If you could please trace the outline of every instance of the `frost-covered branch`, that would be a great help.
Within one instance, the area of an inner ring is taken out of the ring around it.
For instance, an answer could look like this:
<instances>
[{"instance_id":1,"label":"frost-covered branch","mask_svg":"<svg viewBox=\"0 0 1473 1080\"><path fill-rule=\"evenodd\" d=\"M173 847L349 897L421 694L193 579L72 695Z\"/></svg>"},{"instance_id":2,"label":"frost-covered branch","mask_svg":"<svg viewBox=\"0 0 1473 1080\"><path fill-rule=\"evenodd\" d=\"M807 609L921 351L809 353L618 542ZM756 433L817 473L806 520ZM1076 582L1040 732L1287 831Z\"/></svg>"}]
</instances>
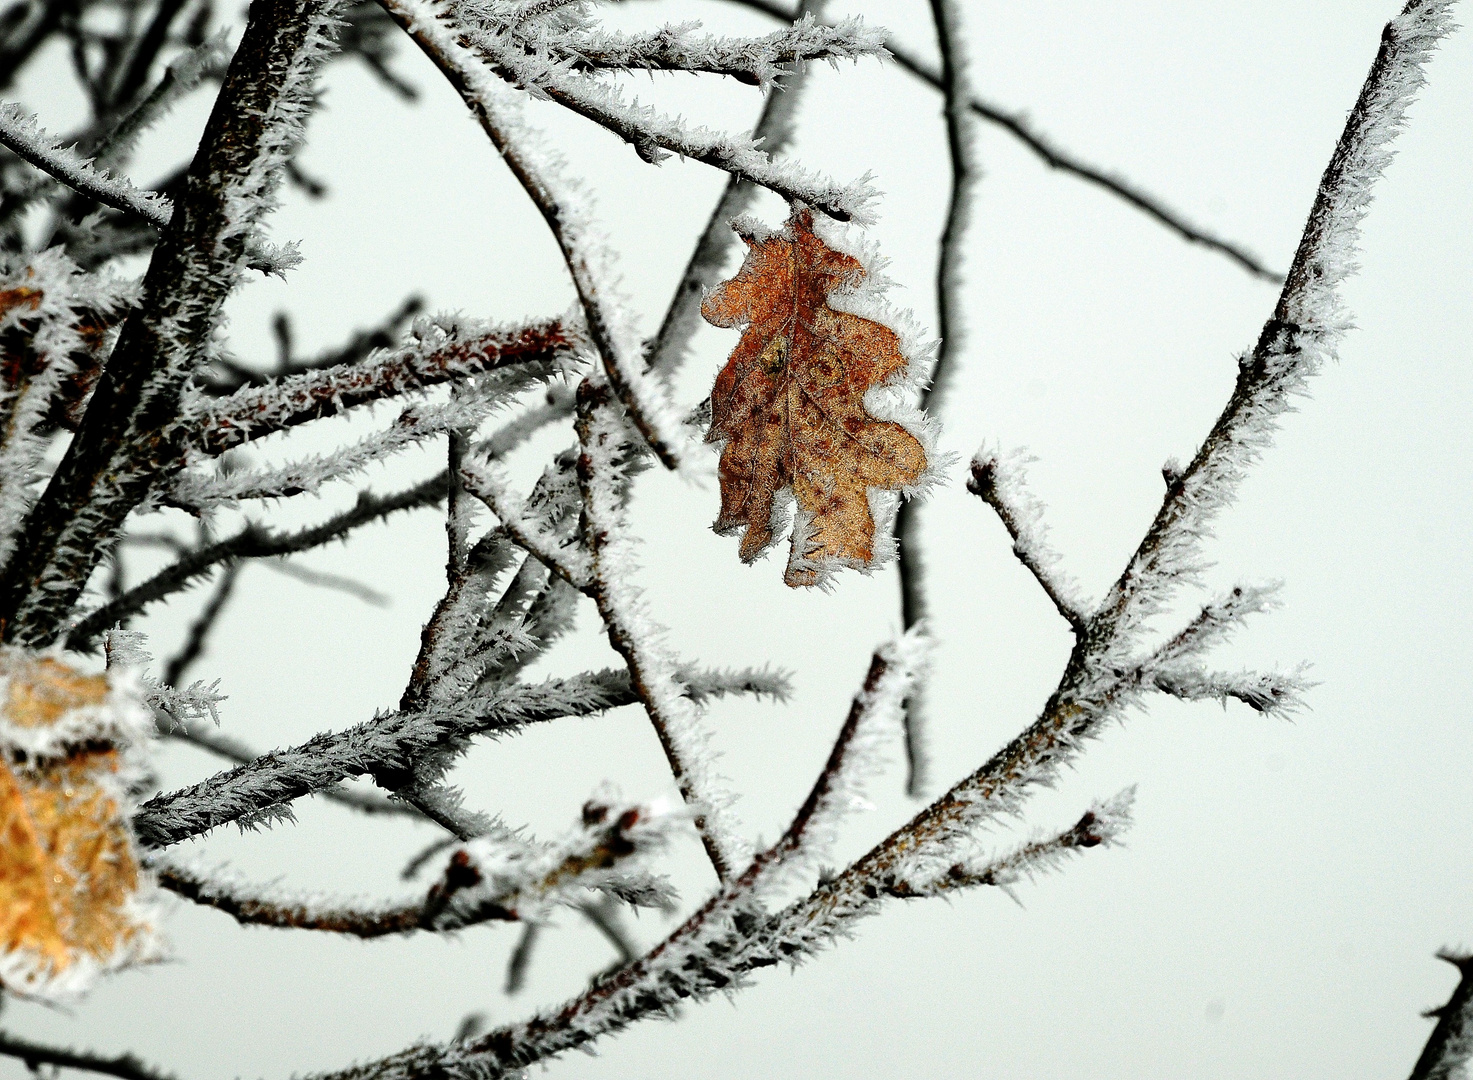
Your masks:
<instances>
[{"instance_id":1,"label":"frost-covered branch","mask_svg":"<svg viewBox=\"0 0 1473 1080\"><path fill-rule=\"evenodd\" d=\"M863 795L864 783L879 770L883 750L901 730L904 704L924 675L930 643L914 628L897 641L877 651L826 762L809 793L778 842L757 857L742 879L756 885L756 876L769 866L814 866L832 843L838 822L851 811L868 806Z\"/></svg>"},{"instance_id":2,"label":"frost-covered branch","mask_svg":"<svg viewBox=\"0 0 1473 1080\"><path fill-rule=\"evenodd\" d=\"M409 766L421 755L479 735L510 733L527 725L573 715L597 713L636 701L622 673L602 672L538 684L506 686L453 703L439 703L422 711L389 713L337 733L323 733L295 748L267 753L247 764L184 789L156 796L141 807L132 822L141 843L150 847L166 847L236 820L250 826L288 814L291 801L343 780Z\"/></svg>"},{"instance_id":3,"label":"frost-covered branch","mask_svg":"<svg viewBox=\"0 0 1473 1080\"><path fill-rule=\"evenodd\" d=\"M940 895L955 889L980 885L999 887L1009 892L1019 882L1059 868L1069 858L1091 848L1116 844L1130 825L1134 791L1133 787L1108 800L1098 802L1082 815L1074 825L1049 838L1032 840L1000 856L971 855L952 864L944 874L927 881L920 890L904 881L892 886L892 894L905 898Z\"/></svg>"},{"instance_id":4,"label":"frost-covered branch","mask_svg":"<svg viewBox=\"0 0 1473 1080\"><path fill-rule=\"evenodd\" d=\"M295 150L312 107L316 68L332 47L332 35L344 0L286 0L254 6L186 179L184 193L150 260L138 306L129 315L76 435L28 520L16 554L0 574L0 616L6 641L46 644L56 639L108 543L156 482L161 456L160 434L176 419L183 386L203 362L226 298L237 283L260 225L271 208L282 167Z\"/></svg>"},{"instance_id":5,"label":"frost-covered branch","mask_svg":"<svg viewBox=\"0 0 1473 1080\"><path fill-rule=\"evenodd\" d=\"M250 763L261 755L237 739L197 724L178 723L165 733L169 737L197 747L224 759L241 765ZM346 786L331 785L313 793L326 799L369 815L403 816L423 821L423 813L406 803L369 792L356 791Z\"/></svg>"},{"instance_id":6,"label":"frost-covered branch","mask_svg":"<svg viewBox=\"0 0 1473 1080\"><path fill-rule=\"evenodd\" d=\"M567 835L549 844L532 844L511 834L482 837L469 841L450 857L440 877L423 896L388 904L369 905L294 894L247 884L234 876L154 860L160 885L194 902L221 910L241 923L332 932L368 938L420 931L443 933L486 922L540 919L555 902L582 907L577 894L584 889L604 890L635 903L660 907L671 895L665 880L628 872L630 861L662 849L681 822L660 806L628 805L598 795L584 806L581 821Z\"/></svg>"},{"instance_id":7,"label":"frost-covered branch","mask_svg":"<svg viewBox=\"0 0 1473 1080\"><path fill-rule=\"evenodd\" d=\"M451 904L462 889L477 882L479 875L460 852L461 860L452 864L424 898L374 907L313 896L288 895L275 888L254 887L217 872L208 877L200 873L164 865L155 868L160 886L194 903L224 912L241 924L341 933L367 939L421 931L457 930L476 923L490 921L517 921L516 912L494 902L483 903L457 918L448 919Z\"/></svg>"},{"instance_id":8,"label":"frost-covered branch","mask_svg":"<svg viewBox=\"0 0 1473 1080\"><path fill-rule=\"evenodd\" d=\"M410 488L384 496L361 492L354 506L317 525L282 534L250 522L231 537L196 548L156 574L80 619L68 632L67 648L87 652L93 638L105 629L159 601L186 588L220 564L236 559L281 556L309 550L341 537L359 527L382 520L392 513L434 505L446 498L447 478L443 473Z\"/></svg>"},{"instance_id":9,"label":"frost-covered branch","mask_svg":"<svg viewBox=\"0 0 1473 1080\"><path fill-rule=\"evenodd\" d=\"M631 446L630 434L607 387L585 382L580 390L578 479L583 499L584 533L592 566L587 591L599 608L611 646L625 659L633 688L651 720L683 799L692 809L698 833L720 880L728 880L746 860L745 844L728 815L733 796L721 788L712 774L708 736L695 705L681 690L678 662L661 640L664 628L655 623L631 578L635 568L633 542L629 536L622 487L627 481L623 465Z\"/></svg>"},{"instance_id":10,"label":"frost-covered branch","mask_svg":"<svg viewBox=\"0 0 1473 1080\"><path fill-rule=\"evenodd\" d=\"M650 369L668 381L683 361L696 330L703 323L699 311L705 292L718 283L737 236L730 223L750 209L760 188L739 176L731 175L693 251L646 357ZM784 152L793 137L797 112L807 81L807 73L799 67L790 73L779 89L769 93L751 138L771 154ZM824 0L802 0L800 11L803 17L821 6Z\"/></svg>"},{"instance_id":11,"label":"frost-covered branch","mask_svg":"<svg viewBox=\"0 0 1473 1080\"><path fill-rule=\"evenodd\" d=\"M920 392L919 406L937 415L943 404L944 389L964 345L961 263L974 190L981 176L973 119L967 107L972 95L968 57L961 16L962 6L955 0L929 0L941 59L941 83L951 181L946 219L941 238L936 278L938 344L927 384ZM898 508L895 525L903 627L909 629L923 624L928 614L924 561L919 532L920 509L915 499L905 499ZM907 761L906 791L913 797L921 796L926 786L925 720L924 687L917 687L905 710L905 738Z\"/></svg>"},{"instance_id":12,"label":"frost-covered branch","mask_svg":"<svg viewBox=\"0 0 1473 1080\"><path fill-rule=\"evenodd\" d=\"M212 400L201 394L187 396L179 423L181 437L200 450L214 455L251 440L356 406L517 365L551 369L571 359L581 340L559 320L546 320L514 327L450 316L417 319L406 341L397 347L378 351L361 360L303 372L265 385L243 388L226 397Z\"/></svg>"},{"instance_id":13,"label":"frost-covered branch","mask_svg":"<svg viewBox=\"0 0 1473 1080\"><path fill-rule=\"evenodd\" d=\"M622 35L599 31L566 34L557 41L557 50L581 67L702 72L732 76L771 91L785 66L807 61L837 61L885 56L884 35L853 17L832 25L817 22L809 15L800 15L790 27L759 38L719 37L697 33L699 23L670 25L639 35ZM770 155L774 148L763 146Z\"/></svg>"},{"instance_id":14,"label":"frost-covered branch","mask_svg":"<svg viewBox=\"0 0 1473 1080\"><path fill-rule=\"evenodd\" d=\"M343 344L307 359L297 359L292 350L291 319L281 312L273 325L278 340L278 359L269 371L256 370L229 358L217 356L211 366L202 373L196 384L201 391L213 397L226 396L248 386L267 386L289 376L336 366L362 363L369 355L399 348L413 320L424 312L424 301L419 295L410 295L376 326L354 331Z\"/></svg>"},{"instance_id":15,"label":"frost-covered branch","mask_svg":"<svg viewBox=\"0 0 1473 1080\"><path fill-rule=\"evenodd\" d=\"M1247 670L1235 672L1204 671L1196 665L1183 665L1179 667L1158 667L1151 675L1151 681L1156 689L1186 701L1213 700L1223 704L1229 699L1235 699L1264 714L1282 716L1291 714L1302 706L1302 692L1310 685L1300 669L1285 672L1277 671L1260 672Z\"/></svg>"},{"instance_id":16,"label":"frost-covered branch","mask_svg":"<svg viewBox=\"0 0 1473 1080\"><path fill-rule=\"evenodd\" d=\"M612 257L603 238L596 233L582 188L565 177L562 159L543 144L542 135L529 126L522 115L522 101L461 41L468 30L456 22L447 8L430 0L383 0L386 8L455 88L542 215L559 246L583 308L588 335L601 358L607 374L646 440L667 467L676 468L684 459L685 438L678 415L659 384L645 376L641 338L612 271Z\"/></svg>"},{"instance_id":17,"label":"frost-covered branch","mask_svg":"<svg viewBox=\"0 0 1473 1080\"><path fill-rule=\"evenodd\" d=\"M803 203L837 220L868 224L874 216L869 206L876 194L867 176L845 186L788 161L775 161L750 138L687 126L682 120L625 100L616 85L578 74L567 67L531 58L520 48L495 34L482 34L473 39L478 52L498 74L513 84L533 88L557 103L608 130L633 147L642 159L654 164L670 154L702 162L767 188L785 199Z\"/></svg>"},{"instance_id":18,"label":"frost-covered branch","mask_svg":"<svg viewBox=\"0 0 1473 1080\"><path fill-rule=\"evenodd\" d=\"M1451 0L1412 0L1384 30L1380 49L1321 181L1302 238L1271 319L1265 324L1256 346L1240 359L1237 383L1229 401L1189 465L1169 485L1163 504L1132 560L1091 620L1090 637L1111 642L1114 656L1131 643L1147 620L1183 585L1197 580L1200 567L1199 544L1216 514L1233 500L1239 480L1271 441L1279 419L1305 389L1306 381L1332 358L1349 321L1336 291L1354 269L1359 226L1371 198L1371 189L1390 160L1389 144L1401 129L1407 108L1424 82L1423 65L1451 26Z\"/></svg>"},{"instance_id":19,"label":"frost-covered branch","mask_svg":"<svg viewBox=\"0 0 1473 1080\"><path fill-rule=\"evenodd\" d=\"M0 143L27 162L73 190L99 203L138 217L159 229L167 227L173 212L168 200L152 192L141 191L125 178L112 176L41 127L35 116L27 116L16 103L0 103Z\"/></svg>"},{"instance_id":20,"label":"frost-covered branch","mask_svg":"<svg viewBox=\"0 0 1473 1080\"><path fill-rule=\"evenodd\" d=\"M974 456L967 488L993 507L1012 540L1014 554L1029 571L1078 636L1086 631L1090 605L1080 594L1077 584L1061 568L1061 556L1048 544L1042 505L1025 487L1027 457L1019 453L1004 456L985 446Z\"/></svg>"},{"instance_id":21,"label":"frost-covered branch","mask_svg":"<svg viewBox=\"0 0 1473 1080\"><path fill-rule=\"evenodd\" d=\"M560 534L555 526L547 527L534 515L529 515L526 505L513 491L495 464L488 461L472 459L461 464L460 478L467 491L484 502L495 515L508 535L521 547L574 587L583 590L590 582L587 553L582 550L575 539Z\"/></svg>"},{"instance_id":22,"label":"frost-covered branch","mask_svg":"<svg viewBox=\"0 0 1473 1080\"><path fill-rule=\"evenodd\" d=\"M1436 1019L1437 1023L1408 1080L1465 1080L1473 1057L1473 955L1443 951L1438 957L1457 967L1462 977L1446 1004L1425 1014Z\"/></svg>"},{"instance_id":23,"label":"frost-covered branch","mask_svg":"<svg viewBox=\"0 0 1473 1080\"><path fill-rule=\"evenodd\" d=\"M971 111L988 123L1000 128L1018 141L1050 168L1072 175L1105 191L1145 214L1187 241L1220 253L1256 277L1276 283L1284 280L1241 245L1221 238L1194 224L1159 198L1106 169L1085 162L1036 129L1023 114L973 96L969 102ZM931 65L923 62L893 38L887 38L884 44L889 57L900 67L938 90L943 89L943 76ZM772 0L729 0L735 4L755 10L782 21L791 23L796 16Z\"/></svg>"}]
</instances>

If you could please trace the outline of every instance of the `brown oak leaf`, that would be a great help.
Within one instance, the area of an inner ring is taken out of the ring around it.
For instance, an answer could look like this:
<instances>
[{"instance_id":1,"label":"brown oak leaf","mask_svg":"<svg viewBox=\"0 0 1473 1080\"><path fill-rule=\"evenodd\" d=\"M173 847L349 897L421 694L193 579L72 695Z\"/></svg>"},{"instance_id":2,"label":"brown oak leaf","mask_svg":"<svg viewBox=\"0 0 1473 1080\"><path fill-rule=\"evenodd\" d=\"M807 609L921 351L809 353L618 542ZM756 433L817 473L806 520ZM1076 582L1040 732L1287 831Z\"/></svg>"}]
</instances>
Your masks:
<instances>
[{"instance_id":1,"label":"brown oak leaf","mask_svg":"<svg viewBox=\"0 0 1473 1080\"><path fill-rule=\"evenodd\" d=\"M154 949L153 928L138 898L143 881L128 823L126 750L130 735L137 734L145 715L138 703L116 693L107 674L82 675L56 658L6 648L0 652L0 824L0 983L13 992L44 997L67 996L84 988L94 974L146 956Z\"/></svg>"},{"instance_id":2,"label":"brown oak leaf","mask_svg":"<svg viewBox=\"0 0 1473 1080\"><path fill-rule=\"evenodd\" d=\"M736 225L749 250L740 272L706 296L701 314L717 327L743 327L743 334L717 378L711 397L712 420L706 441L724 443L718 470L722 502L714 529L723 536L744 529L739 555L752 562L781 537L789 491L796 510L785 582L793 587L823 584L833 566L869 567L879 562L869 490L914 489L928 465L926 449L902 424L872 416L863 403L868 390L902 379L908 364L894 329L829 305L832 293L855 290L868 272L856 258L832 249L814 233L812 213L796 210L781 231L759 236L750 226Z\"/></svg>"}]
</instances>

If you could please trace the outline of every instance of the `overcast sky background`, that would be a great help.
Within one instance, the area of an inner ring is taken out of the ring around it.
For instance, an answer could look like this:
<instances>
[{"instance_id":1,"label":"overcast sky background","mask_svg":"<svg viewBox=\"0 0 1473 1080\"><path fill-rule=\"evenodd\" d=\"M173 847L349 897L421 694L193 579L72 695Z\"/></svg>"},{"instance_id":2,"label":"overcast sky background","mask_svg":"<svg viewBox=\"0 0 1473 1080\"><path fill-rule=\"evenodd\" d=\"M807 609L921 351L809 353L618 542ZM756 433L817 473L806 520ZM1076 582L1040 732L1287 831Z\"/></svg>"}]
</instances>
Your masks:
<instances>
[{"instance_id":1,"label":"overcast sky background","mask_svg":"<svg viewBox=\"0 0 1473 1080\"><path fill-rule=\"evenodd\" d=\"M995 891L887 907L846 942L794 972L769 969L735 999L688 1007L677 1024L650 1022L547 1067L552 1078L810 1076L1058 1078L1397 1077L1408 1073L1457 974L1433 950L1473 943L1470 511L1469 341L1473 341L1473 34L1463 31L1440 51L1366 224L1362 273L1344 291L1359 327L1247 483L1210 547L1213 586L1282 578L1284 606L1240 635L1219 666L1312 663L1311 709L1290 723L1164 699L1105 734L1058 789L1035 798L1022 829L1065 826L1093 799L1138 783L1137 819L1126 848L1094 852L1009 898ZM1100 190L1050 172L1002 132L983 126L979 153L986 170L966 246L965 347L944 409L944 446L968 457L984 439L1032 449L1032 480L1067 566L1096 597L1117 574L1160 502L1162 462L1190 456L1233 387L1236 354L1253 343L1277 292L1219 256L1183 242ZM1104 4L966 2L975 84L1086 160L1108 166L1282 270L1393 5L1385 0ZM571 912L542 940L527 990L510 1000L500 990L516 927L483 926L452 940L357 941L235 926L224 914L177 905L167 920L174 961L107 981L71 1012L8 1002L3 1022L20 1035L141 1056L189 1080L312 1073L451 1034L469 1011L502 1023L577 992L613 952ZM307 262L287 282L254 282L230 304L232 345L243 356L270 361L273 312L291 310L302 354L331 346L418 292L434 307L508 319L563 311L573 297L547 231L451 91L418 55L404 49L394 67L423 91L413 107L388 94L356 63L333 64L301 164L332 188L325 202L287 191L272 237L301 240ZM653 472L639 481L633 519L646 538L642 584L684 656L719 665L774 664L794 673L790 705L721 702L709 714L750 835L775 837L820 766L874 647L899 624L894 570L843 577L832 594L786 590L778 559L743 568L733 540L712 535L717 490ZM225 730L266 749L360 721L396 701L444 568L441 517L422 510L301 562L366 580L393 600L377 609L252 565L196 677L222 679ZM957 469L922 518L939 645L930 696L934 791L966 774L1036 715L1067 657L1069 633ZM872 169L885 195L872 234L891 261L897 302L934 321L934 256L948 189L939 96L895 67L869 63L815 71L794 152L807 164L846 179ZM673 791L647 720L627 709L476 748L459 775L471 803L547 835L563 829L602 779L639 798ZM725 177L691 162L651 168L602 131L542 106L534 109L596 192L631 295L651 332ZM305 801L296 827L210 836L196 845L254 879L366 896L399 895L398 869L431 832ZM686 76L631 79L640 96L712 126L749 127L761 103L753 88ZM724 3L622 4L608 21L629 27L697 17L713 28L765 33L773 24ZM875 811L850 822L838 857L852 859L914 812L896 764L873 788ZM925 57L935 52L924 2L841 4L829 13L862 12ZM145 182L190 151L208 107L203 97L150 143L135 172ZM571 672L614 661L589 612L539 672ZM707 327L678 387L681 401L700 401L736 334ZM296 456L392 418L389 409L273 443L270 456ZM219 768L196 750L161 747L161 778L176 787ZM206 594L141 623L165 656ZM39 73L25 100L63 130L74 101ZM689 904L711 886L693 840L671 859ZM439 468L438 451L408 458L371 478L384 491ZM282 523L317 521L354 494L344 491L270 511ZM520 477L569 439L562 430L528 448ZM635 928L649 945L674 925L647 913ZM759 212L776 224L784 207L767 197Z\"/></svg>"}]
</instances>

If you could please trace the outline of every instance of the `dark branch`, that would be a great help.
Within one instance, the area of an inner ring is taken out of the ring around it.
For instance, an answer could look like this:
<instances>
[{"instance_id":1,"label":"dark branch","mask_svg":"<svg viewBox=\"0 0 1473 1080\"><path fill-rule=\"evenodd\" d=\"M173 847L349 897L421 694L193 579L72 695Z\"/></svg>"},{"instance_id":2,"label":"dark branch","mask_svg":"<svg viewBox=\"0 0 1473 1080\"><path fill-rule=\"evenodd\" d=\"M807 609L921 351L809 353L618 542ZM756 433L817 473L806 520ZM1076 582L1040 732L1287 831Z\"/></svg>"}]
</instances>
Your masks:
<instances>
[{"instance_id":1,"label":"dark branch","mask_svg":"<svg viewBox=\"0 0 1473 1080\"><path fill-rule=\"evenodd\" d=\"M427 353L413 342L369 360L318 368L263 385L245 387L220 400L204 403L181 421L179 438L207 453L217 454L251 440L360 405L479 374L523 364L550 363L571 354L576 342L560 321L552 320L467 334L455 328L443 345Z\"/></svg>"},{"instance_id":2,"label":"dark branch","mask_svg":"<svg viewBox=\"0 0 1473 1080\"><path fill-rule=\"evenodd\" d=\"M1427 1016L1436 1018L1437 1022L1408 1080L1455 1080L1464 1075L1464 1069L1473 1057L1473 955L1445 952L1438 953L1438 957L1459 968L1461 979L1446 1004L1428 1012Z\"/></svg>"},{"instance_id":3,"label":"dark branch","mask_svg":"<svg viewBox=\"0 0 1473 1080\"><path fill-rule=\"evenodd\" d=\"M45 1046L0 1031L0 1054L20 1059L33 1074L38 1074L42 1065L87 1071L127 1080L172 1080L172 1076L152 1068L129 1052L111 1058L96 1054Z\"/></svg>"},{"instance_id":4,"label":"dark branch","mask_svg":"<svg viewBox=\"0 0 1473 1080\"><path fill-rule=\"evenodd\" d=\"M332 0L282 0L251 6L245 33L232 61L169 225L154 251L143 285L141 303L129 316L75 437L27 521L12 559L0 575L0 618L4 640L40 645L55 641L113 535L156 482L161 462L177 458L178 449L163 442L177 417L180 395L214 333L222 306L246 258L246 242L278 179L283 120L308 92Z\"/></svg>"},{"instance_id":5,"label":"dark branch","mask_svg":"<svg viewBox=\"0 0 1473 1080\"><path fill-rule=\"evenodd\" d=\"M315 526L288 533L275 533L251 523L229 538L193 550L163 570L81 619L67 635L68 648L78 651L91 651L93 639L102 631L150 605L188 587L219 564L233 560L288 555L324 545L364 525L384 519L394 512L439 504L445 497L448 478L444 472L414 487L382 497L361 492L355 505Z\"/></svg>"},{"instance_id":6,"label":"dark branch","mask_svg":"<svg viewBox=\"0 0 1473 1080\"><path fill-rule=\"evenodd\" d=\"M1044 135L1030 128L1022 117L995 105L973 98L969 106L978 116L1012 135L1051 168L1073 175L1118 197L1186 240L1222 254L1256 277L1276 283L1284 280L1241 246L1215 236L1193 225L1154 196L1143 191L1128 181L1081 161L1060 148ZM912 56L892 39L887 39L886 47L897 64L908 72L937 89L942 89L941 76ZM773 18L791 23L795 16L771 0L728 0L733 3L759 11Z\"/></svg>"}]
</instances>

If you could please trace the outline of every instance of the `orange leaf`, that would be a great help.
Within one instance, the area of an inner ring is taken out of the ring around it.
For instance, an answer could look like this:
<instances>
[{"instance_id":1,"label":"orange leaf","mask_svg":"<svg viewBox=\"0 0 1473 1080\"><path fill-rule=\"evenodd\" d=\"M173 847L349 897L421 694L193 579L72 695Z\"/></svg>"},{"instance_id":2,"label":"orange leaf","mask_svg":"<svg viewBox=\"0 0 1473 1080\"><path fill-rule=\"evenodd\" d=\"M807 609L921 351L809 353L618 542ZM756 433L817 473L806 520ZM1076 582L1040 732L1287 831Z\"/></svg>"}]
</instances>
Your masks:
<instances>
[{"instance_id":1,"label":"orange leaf","mask_svg":"<svg viewBox=\"0 0 1473 1080\"><path fill-rule=\"evenodd\" d=\"M153 929L138 898L143 881L128 824L126 747L142 730L147 715L126 688L113 687L108 675L83 675L53 657L0 649L0 814L0 980L9 991L46 997L63 996L81 989L97 973L144 957L155 948Z\"/></svg>"},{"instance_id":2,"label":"orange leaf","mask_svg":"<svg viewBox=\"0 0 1473 1080\"><path fill-rule=\"evenodd\" d=\"M723 535L745 530L739 553L744 562L756 559L782 537L789 500L797 503L785 582L793 587L823 584L834 566L870 567L882 561L887 549L877 544L871 492L915 489L928 465L927 451L913 432L895 421L875 418L863 402L870 389L898 382L907 374L908 361L895 330L829 305L833 293L853 294L868 272L856 258L831 249L814 231L811 211L797 210L781 231L760 237L737 225L750 250L739 273L705 297L702 315L718 327L743 327L742 336L716 381L711 397L712 421L706 440L725 443L718 468L723 506L713 528Z\"/></svg>"}]
</instances>

